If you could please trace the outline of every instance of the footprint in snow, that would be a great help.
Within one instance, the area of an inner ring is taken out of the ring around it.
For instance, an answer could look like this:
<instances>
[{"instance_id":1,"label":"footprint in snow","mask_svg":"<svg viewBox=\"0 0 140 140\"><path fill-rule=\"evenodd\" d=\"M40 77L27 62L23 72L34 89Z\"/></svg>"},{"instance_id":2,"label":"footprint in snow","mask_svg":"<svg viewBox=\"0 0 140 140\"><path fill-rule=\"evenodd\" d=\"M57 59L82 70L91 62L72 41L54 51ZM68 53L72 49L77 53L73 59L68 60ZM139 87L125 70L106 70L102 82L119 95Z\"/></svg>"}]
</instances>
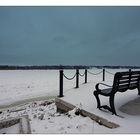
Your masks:
<instances>
[{"instance_id":1,"label":"footprint in snow","mask_svg":"<svg viewBox=\"0 0 140 140\"><path fill-rule=\"evenodd\" d=\"M55 123L53 121L49 121L49 123Z\"/></svg>"},{"instance_id":2,"label":"footprint in snow","mask_svg":"<svg viewBox=\"0 0 140 140\"><path fill-rule=\"evenodd\" d=\"M76 128L81 131L82 127L81 125L77 125Z\"/></svg>"},{"instance_id":3,"label":"footprint in snow","mask_svg":"<svg viewBox=\"0 0 140 140\"><path fill-rule=\"evenodd\" d=\"M59 127L59 131L63 131L64 129L64 127L61 127L60 129Z\"/></svg>"}]
</instances>

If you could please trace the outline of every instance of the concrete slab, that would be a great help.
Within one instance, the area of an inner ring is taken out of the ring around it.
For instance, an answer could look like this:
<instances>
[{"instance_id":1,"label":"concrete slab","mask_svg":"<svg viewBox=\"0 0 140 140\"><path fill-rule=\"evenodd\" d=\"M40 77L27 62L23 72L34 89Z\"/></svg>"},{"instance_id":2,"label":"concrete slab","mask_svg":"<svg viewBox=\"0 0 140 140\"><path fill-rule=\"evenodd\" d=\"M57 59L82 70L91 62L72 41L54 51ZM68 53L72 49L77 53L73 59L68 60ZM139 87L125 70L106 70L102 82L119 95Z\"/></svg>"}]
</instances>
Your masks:
<instances>
[{"instance_id":1,"label":"concrete slab","mask_svg":"<svg viewBox=\"0 0 140 140\"><path fill-rule=\"evenodd\" d=\"M80 114L86 117L90 117L91 119L95 121L101 125L105 125L103 126L113 129L111 128L115 128L119 127L119 125L113 122L111 122L106 119L104 119L104 118L92 113L87 111L83 109L80 110L79 108L80 112ZM73 105L67 102L62 99L58 98L56 98L55 101L57 108L57 110L63 112L67 112L75 108L76 106Z\"/></svg>"},{"instance_id":2,"label":"concrete slab","mask_svg":"<svg viewBox=\"0 0 140 140\"><path fill-rule=\"evenodd\" d=\"M11 132L11 130L9 130L14 128L11 127L15 126L14 129L16 130L13 130L12 133L17 134L31 134L31 130L29 121L28 116L29 115L25 115L17 118L11 118L4 120L0 121L0 132L3 134L7 133L8 135L8 132Z\"/></svg>"}]
</instances>

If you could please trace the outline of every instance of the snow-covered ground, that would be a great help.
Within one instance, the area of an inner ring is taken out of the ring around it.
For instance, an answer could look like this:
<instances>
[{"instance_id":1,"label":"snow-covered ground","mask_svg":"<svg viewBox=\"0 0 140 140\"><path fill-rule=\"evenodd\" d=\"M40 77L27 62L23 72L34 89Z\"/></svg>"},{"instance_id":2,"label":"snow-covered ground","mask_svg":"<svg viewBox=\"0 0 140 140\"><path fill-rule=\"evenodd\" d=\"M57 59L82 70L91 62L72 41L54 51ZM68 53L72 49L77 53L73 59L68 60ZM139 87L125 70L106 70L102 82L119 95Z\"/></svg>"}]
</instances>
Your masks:
<instances>
[{"instance_id":1,"label":"snow-covered ground","mask_svg":"<svg viewBox=\"0 0 140 140\"><path fill-rule=\"evenodd\" d=\"M94 131L94 123L90 118L86 117L79 116L75 115L75 110L73 110L67 113L63 114L56 112L56 107L54 102L53 100L51 101L35 101L25 104L27 105L9 108L8 110L3 110L2 114L0 115L0 119L4 120L8 118L19 117L24 115L28 115L29 117L30 125L31 129L31 133L36 134L44 134L44 133L48 134L52 134L56 133L58 134L77 133L75 134L82 133L93 133ZM12 127L8 128L5 128L1 130L0 131L1 134L6 133L4 134L14 133L18 132L18 123L16 127L16 125Z\"/></svg>"},{"instance_id":2,"label":"snow-covered ground","mask_svg":"<svg viewBox=\"0 0 140 140\"><path fill-rule=\"evenodd\" d=\"M96 109L96 102L95 98L92 93L95 88L96 83L102 82L102 73L97 75L93 75L88 73L88 83L84 85L84 77L80 77L80 85L78 89L75 89L75 79L71 81L64 79L64 96L62 99L77 106L93 113L120 125L120 127L115 129L111 129L101 126L89 118L88 117L76 116L74 113L74 109L67 114L60 114L56 112L56 107L54 103L45 106L41 104L48 99L58 96L59 92L59 71L57 70L9 70L5 71L0 71L0 109L2 112L0 115L0 120L7 119L5 118L23 115L29 115L32 133L83 133L140 133L140 124L139 120L140 116L136 114L137 115L130 115L122 112L118 109L126 103L139 97L137 95L137 90L129 91L123 94L118 93L115 98L115 104L117 112L121 117L115 116L108 112L104 112ZM113 76L111 73L115 73L115 72L120 71L127 71L122 69L113 70L109 69L106 71L111 72L110 74L106 72L105 83L112 85ZM75 70L65 70L64 73L69 77L73 77ZM102 70L99 69L95 69L93 70L88 70L96 74ZM108 99L102 97L104 103L108 103ZM22 110L18 112L10 111L11 110L17 110L17 108ZM135 110L130 105L127 109L130 107L131 110ZM83 74L84 70L80 70L80 73ZM43 100L41 101L34 101L36 100ZM30 101L29 104L26 100Z\"/></svg>"},{"instance_id":3,"label":"snow-covered ground","mask_svg":"<svg viewBox=\"0 0 140 140\"><path fill-rule=\"evenodd\" d=\"M41 97L44 98L54 98L54 96L58 96L59 92L59 70L9 70L5 71L1 70L0 73L0 106L2 105L6 105L17 102L23 100ZM69 90L75 86L75 80L71 81L64 79L64 92L68 90ZM75 71L76 70L65 70L65 74L70 77L74 75Z\"/></svg>"}]
</instances>

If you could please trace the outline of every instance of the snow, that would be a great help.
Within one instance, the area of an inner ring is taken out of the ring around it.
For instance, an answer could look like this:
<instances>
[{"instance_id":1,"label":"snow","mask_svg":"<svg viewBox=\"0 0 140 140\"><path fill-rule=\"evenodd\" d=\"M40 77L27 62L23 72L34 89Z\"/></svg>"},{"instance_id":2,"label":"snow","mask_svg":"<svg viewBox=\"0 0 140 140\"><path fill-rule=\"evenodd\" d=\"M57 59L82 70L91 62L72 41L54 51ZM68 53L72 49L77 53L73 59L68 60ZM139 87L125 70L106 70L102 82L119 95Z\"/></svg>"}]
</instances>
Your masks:
<instances>
[{"instance_id":1,"label":"snow","mask_svg":"<svg viewBox=\"0 0 140 140\"><path fill-rule=\"evenodd\" d=\"M126 109L135 110L131 107L135 107L131 104L126 104L132 100L133 104L135 99L140 98L137 94L137 90L128 91L124 93L117 93L115 97L115 104L116 110L120 117L113 115L109 112L105 111L101 111L96 108L96 101L93 93L95 86L98 82L102 82L102 74L94 75L88 74L88 83L84 85L84 77L80 77L80 84L79 88L75 89L75 79L71 81L64 79L64 96L62 99L77 106L115 123L119 124L121 126L114 129L110 129L98 124L94 121L89 118L75 115L75 109L66 114L61 114L56 111L56 107L54 102L48 105L43 105L44 102L49 99L51 102L59 93L59 70L10 70L4 71L3 69L0 73L0 111L2 111L2 114L0 114L0 120L6 119L10 117L18 117L24 115L28 115L29 117L31 128L32 133L41 133L39 134L47 133L51 134L55 133L60 134L69 133L74 134L72 133L81 134L86 133L90 134L97 133L95 134L106 133L110 134L119 133L129 133L133 134L140 133L140 129L139 114L135 114L133 115L128 112L122 112L120 108L125 105L127 105ZM113 75L106 72L105 83L112 85ZM64 70L65 76L71 77L75 74L75 70ZM114 70L108 69L109 72L114 73L118 71L127 71L124 69L120 69ZM101 97L103 103L107 104L109 99L105 97ZM88 70L95 73L101 72L100 69ZM80 70L80 73L83 74L84 70Z\"/></svg>"},{"instance_id":2,"label":"snow","mask_svg":"<svg viewBox=\"0 0 140 140\"><path fill-rule=\"evenodd\" d=\"M0 134L19 134L20 133L19 130L19 123L16 124L10 127L6 128L0 129Z\"/></svg>"},{"instance_id":3,"label":"snow","mask_svg":"<svg viewBox=\"0 0 140 140\"><path fill-rule=\"evenodd\" d=\"M56 108L55 103L51 101L52 102L50 105L44 104L46 101L33 101L35 102L31 102L23 106L17 107L13 107L8 110L3 110L3 112L1 116L0 117L3 121L4 120L10 117L17 117L21 116L26 115L28 114L31 128L31 132L34 134L51 134L56 133L61 134L74 133L78 134L79 133L93 133L94 125L94 121L87 117L83 117L79 115L80 116L75 115L75 110L73 110L65 114L61 114L57 112L56 113ZM20 110L22 111L13 111L20 108L24 108L23 107L25 108ZM9 134L11 129L9 127ZM1 130L2 132L3 134L3 130Z\"/></svg>"},{"instance_id":4,"label":"snow","mask_svg":"<svg viewBox=\"0 0 140 140\"><path fill-rule=\"evenodd\" d=\"M10 70L4 71L6 70L1 70L0 73L0 105L6 105L11 104L17 102L21 100L24 100L43 97L42 98L46 97L46 98L50 97L54 98L54 96L58 96L59 86L59 71L57 70ZM64 91L68 90L75 86L73 81L71 82L70 82L65 79L64 80L64 87L65 85ZM72 76L75 72L74 70L70 71L71 70L66 70L65 72L68 76Z\"/></svg>"}]
</instances>

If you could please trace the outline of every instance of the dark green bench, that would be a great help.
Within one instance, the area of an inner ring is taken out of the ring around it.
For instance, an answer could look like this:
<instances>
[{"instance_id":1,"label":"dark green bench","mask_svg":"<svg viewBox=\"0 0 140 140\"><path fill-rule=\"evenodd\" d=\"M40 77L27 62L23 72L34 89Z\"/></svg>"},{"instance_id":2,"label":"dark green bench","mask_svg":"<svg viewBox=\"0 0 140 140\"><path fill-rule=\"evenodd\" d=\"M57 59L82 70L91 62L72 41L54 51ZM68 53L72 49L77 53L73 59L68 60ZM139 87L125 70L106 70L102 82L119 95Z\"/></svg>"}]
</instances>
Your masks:
<instances>
[{"instance_id":1,"label":"dark green bench","mask_svg":"<svg viewBox=\"0 0 140 140\"><path fill-rule=\"evenodd\" d=\"M97 89L92 93L95 95L97 102L97 108L101 109L102 108L106 109L112 112L112 114L113 114L117 115L114 104L114 98L116 93L119 92L124 92L128 90L131 90L138 89L138 93L140 96L140 71L131 71L127 72L117 72L114 77L113 85L112 86L106 85L108 84L100 83L96 84L95 88ZM103 105L101 106L99 95L103 95L104 96L109 97L109 102L110 106L106 105ZM102 89L101 88L100 90L99 85L103 85L107 87L108 88Z\"/></svg>"}]
</instances>

